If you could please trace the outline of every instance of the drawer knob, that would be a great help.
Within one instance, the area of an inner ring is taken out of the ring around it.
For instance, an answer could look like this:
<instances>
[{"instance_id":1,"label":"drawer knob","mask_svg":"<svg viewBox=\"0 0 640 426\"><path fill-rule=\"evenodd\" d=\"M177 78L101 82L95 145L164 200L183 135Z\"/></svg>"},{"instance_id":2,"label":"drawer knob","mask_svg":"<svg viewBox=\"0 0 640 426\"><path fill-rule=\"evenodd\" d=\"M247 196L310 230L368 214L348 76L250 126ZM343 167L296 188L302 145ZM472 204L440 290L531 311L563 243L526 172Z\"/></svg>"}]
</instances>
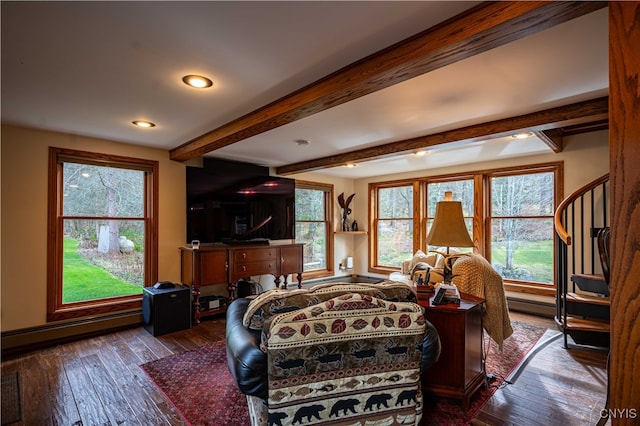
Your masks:
<instances>
[{"instance_id":1,"label":"drawer knob","mask_svg":"<svg viewBox=\"0 0 640 426\"><path fill-rule=\"evenodd\" d=\"M242 254L242 258L245 259L246 259L246 252L243 252Z\"/></svg>"},{"instance_id":2,"label":"drawer knob","mask_svg":"<svg viewBox=\"0 0 640 426\"><path fill-rule=\"evenodd\" d=\"M242 268L243 272L247 271L246 270L246 266L243 265Z\"/></svg>"}]
</instances>

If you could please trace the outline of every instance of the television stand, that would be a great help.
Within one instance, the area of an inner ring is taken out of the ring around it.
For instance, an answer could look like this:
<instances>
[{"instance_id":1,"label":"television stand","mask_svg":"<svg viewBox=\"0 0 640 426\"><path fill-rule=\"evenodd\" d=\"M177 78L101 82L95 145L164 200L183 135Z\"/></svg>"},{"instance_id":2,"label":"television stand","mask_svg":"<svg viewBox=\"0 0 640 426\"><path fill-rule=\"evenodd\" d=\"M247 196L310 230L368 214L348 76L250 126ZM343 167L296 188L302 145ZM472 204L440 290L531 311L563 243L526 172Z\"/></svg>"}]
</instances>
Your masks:
<instances>
[{"instance_id":1,"label":"television stand","mask_svg":"<svg viewBox=\"0 0 640 426\"><path fill-rule=\"evenodd\" d=\"M193 324L198 324L201 317L222 313L226 311L226 305L212 309L201 309L200 304L200 288L204 286L219 285L225 285L228 295L228 304L236 295L235 283L242 279L262 275L273 275L276 288L287 289L287 280L289 275L297 280L298 288L301 288L303 265L303 244L285 244L279 245L248 244L244 241L242 245L221 247L201 247L197 249L190 247L180 247L181 257L181 282L191 287L193 298Z\"/></svg>"}]
</instances>

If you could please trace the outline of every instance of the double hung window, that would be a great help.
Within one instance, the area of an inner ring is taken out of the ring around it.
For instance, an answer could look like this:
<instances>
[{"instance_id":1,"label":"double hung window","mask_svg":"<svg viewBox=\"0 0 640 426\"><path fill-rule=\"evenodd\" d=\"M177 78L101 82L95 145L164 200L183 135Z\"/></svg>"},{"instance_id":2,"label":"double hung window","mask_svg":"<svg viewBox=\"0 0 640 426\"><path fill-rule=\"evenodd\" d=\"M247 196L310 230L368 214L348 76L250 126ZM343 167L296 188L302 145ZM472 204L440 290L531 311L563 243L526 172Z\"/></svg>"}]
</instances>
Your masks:
<instances>
[{"instance_id":1,"label":"double hung window","mask_svg":"<svg viewBox=\"0 0 640 426\"><path fill-rule=\"evenodd\" d=\"M48 271L48 320L52 321L128 309L139 306L143 287L154 283L157 276L157 226L155 218L158 162L55 148L50 148Z\"/></svg>"}]
</instances>

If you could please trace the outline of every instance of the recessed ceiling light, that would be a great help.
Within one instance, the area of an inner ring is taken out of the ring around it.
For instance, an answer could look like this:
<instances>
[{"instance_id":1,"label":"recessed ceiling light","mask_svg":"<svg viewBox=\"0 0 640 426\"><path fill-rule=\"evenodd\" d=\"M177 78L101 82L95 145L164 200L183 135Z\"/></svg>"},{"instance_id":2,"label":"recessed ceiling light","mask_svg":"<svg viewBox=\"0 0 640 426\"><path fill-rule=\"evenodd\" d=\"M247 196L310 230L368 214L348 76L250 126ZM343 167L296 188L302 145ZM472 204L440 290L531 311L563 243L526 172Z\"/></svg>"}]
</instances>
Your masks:
<instances>
[{"instance_id":1,"label":"recessed ceiling light","mask_svg":"<svg viewBox=\"0 0 640 426\"><path fill-rule=\"evenodd\" d=\"M425 156L431 153L429 152L431 151L425 150L415 151L414 155L419 156Z\"/></svg>"},{"instance_id":2,"label":"recessed ceiling light","mask_svg":"<svg viewBox=\"0 0 640 426\"><path fill-rule=\"evenodd\" d=\"M307 146L311 143L308 140L304 139L298 139L294 142L299 146Z\"/></svg>"},{"instance_id":3,"label":"recessed ceiling light","mask_svg":"<svg viewBox=\"0 0 640 426\"><path fill-rule=\"evenodd\" d=\"M346 163L345 166L349 168L352 168L357 166L357 164L353 163Z\"/></svg>"},{"instance_id":4,"label":"recessed ceiling light","mask_svg":"<svg viewBox=\"0 0 640 426\"><path fill-rule=\"evenodd\" d=\"M213 82L209 79L203 76L197 75L185 75L182 79L185 84L191 87L196 88L207 88L212 86Z\"/></svg>"},{"instance_id":5,"label":"recessed ceiling light","mask_svg":"<svg viewBox=\"0 0 640 426\"><path fill-rule=\"evenodd\" d=\"M155 127L155 124L149 121L141 120L136 120L131 122L136 126L144 128L148 128Z\"/></svg>"},{"instance_id":6,"label":"recessed ceiling light","mask_svg":"<svg viewBox=\"0 0 640 426\"><path fill-rule=\"evenodd\" d=\"M532 132L527 132L523 133L520 133L512 135L512 138L517 139L525 139L530 137L534 135L533 134Z\"/></svg>"}]
</instances>

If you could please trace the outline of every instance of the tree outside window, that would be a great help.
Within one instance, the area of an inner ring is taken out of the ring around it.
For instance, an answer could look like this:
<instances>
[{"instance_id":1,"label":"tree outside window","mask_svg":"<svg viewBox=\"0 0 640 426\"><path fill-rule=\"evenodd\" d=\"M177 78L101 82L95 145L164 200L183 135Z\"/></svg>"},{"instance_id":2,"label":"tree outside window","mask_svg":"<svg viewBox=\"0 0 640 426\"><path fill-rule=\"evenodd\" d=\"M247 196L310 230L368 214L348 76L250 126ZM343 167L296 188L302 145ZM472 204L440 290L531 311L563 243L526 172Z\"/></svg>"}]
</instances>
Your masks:
<instances>
[{"instance_id":1,"label":"tree outside window","mask_svg":"<svg viewBox=\"0 0 640 426\"><path fill-rule=\"evenodd\" d=\"M529 281L552 284L554 279L553 262L553 227L554 203L554 172L546 172L495 177L491 177L491 260L494 267L506 279Z\"/></svg>"},{"instance_id":2,"label":"tree outside window","mask_svg":"<svg viewBox=\"0 0 640 426\"><path fill-rule=\"evenodd\" d=\"M303 269L306 277L314 277L328 275L333 269L332 258L331 219L333 186L324 184L304 182L296 182L295 208L296 224L296 242L304 244L303 253Z\"/></svg>"},{"instance_id":3,"label":"tree outside window","mask_svg":"<svg viewBox=\"0 0 640 426\"><path fill-rule=\"evenodd\" d=\"M464 220L470 236L473 236L474 195L474 179L465 179L463 180L457 180L442 182L429 183L427 186L427 236L435 216L437 203L444 200L445 196L445 192L452 191L453 200L461 202ZM471 252L474 248L466 247L457 249L462 252ZM429 249L438 249L435 247L429 247Z\"/></svg>"},{"instance_id":4,"label":"tree outside window","mask_svg":"<svg viewBox=\"0 0 640 426\"><path fill-rule=\"evenodd\" d=\"M377 209L375 233L374 237L377 241L375 258L376 266L387 267L398 267L405 260L412 257L413 251L414 222L413 213L413 185L395 187L377 188Z\"/></svg>"},{"instance_id":5,"label":"tree outside window","mask_svg":"<svg viewBox=\"0 0 640 426\"><path fill-rule=\"evenodd\" d=\"M151 212L155 211L155 205L153 185L157 162L51 148L50 153L52 166L50 172L51 177L49 258L51 270L55 271L49 278L49 304L48 315L50 320L69 318L95 313L117 311L119 304L124 310L133 307L132 303L139 303L143 287L152 284L157 276L156 262L157 256L157 234Z\"/></svg>"}]
</instances>

